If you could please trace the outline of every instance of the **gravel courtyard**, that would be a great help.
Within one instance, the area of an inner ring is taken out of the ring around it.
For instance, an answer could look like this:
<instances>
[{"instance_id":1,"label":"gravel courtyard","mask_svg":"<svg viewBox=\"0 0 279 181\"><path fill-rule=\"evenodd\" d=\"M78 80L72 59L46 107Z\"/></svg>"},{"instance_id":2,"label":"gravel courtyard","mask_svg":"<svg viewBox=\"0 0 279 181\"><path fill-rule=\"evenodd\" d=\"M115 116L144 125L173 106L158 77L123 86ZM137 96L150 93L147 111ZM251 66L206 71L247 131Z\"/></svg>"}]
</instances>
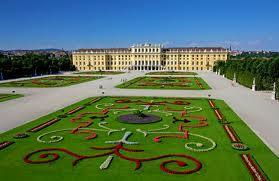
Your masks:
<instances>
[{"instance_id":1,"label":"gravel courtyard","mask_svg":"<svg viewBox=\"0 0 279 181\"><path fill-rule=\"evenodd\" d=\"M23 94L24 97L3 102L0 103L0 114L1 118L0 125L0 133L4 132L18 126L42 116L89 97L103 95L102 92L106 95L123 96L154 96L193 97L208 97L210 94L212 98L223 99L247 124L272 150L279 157L279 141L277 141L279 124L279 103L270 99L271 95L270 93L262 92L253 92L249 89L237 84L238 85L233 86L231 81L227 79L210 72L198 73L209 85L213 89L209 90L152 90L144 89L138 90L134 89L120 89L113 87L124 82L120 81L124 79L130 80L139 76L143 76L145 72L132 72L118 75L110 75L100 79L67 87L55 88L0 88L0 93L10 93L13 91L18 94ZM103 89L99 89L99 85L103 85Z\"/></svg>"}]
</instances>

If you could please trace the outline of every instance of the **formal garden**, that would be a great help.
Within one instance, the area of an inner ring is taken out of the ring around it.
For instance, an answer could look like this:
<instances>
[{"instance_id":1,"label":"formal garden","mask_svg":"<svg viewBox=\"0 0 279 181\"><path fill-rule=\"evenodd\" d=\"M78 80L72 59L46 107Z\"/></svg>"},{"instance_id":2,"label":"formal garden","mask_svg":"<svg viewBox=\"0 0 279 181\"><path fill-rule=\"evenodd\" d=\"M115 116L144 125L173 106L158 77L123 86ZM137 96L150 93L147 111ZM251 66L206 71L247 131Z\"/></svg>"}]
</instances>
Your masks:
<instances>
[{"instance_id":1,"label":"formal garden","mask_svg":"<svg viewBox=\"0 0 279 181\"><path fill-rule=\"evenodd\" d=\"M74 73L77 74L81 74L96 75L117 75L125 73L126 72L118 71L105 71L99 70L101 71L85 71Z\"/></svg>"},{"instance_id":2,"label":"formal garden","mask_svg":"<svg viewBox=\"0 0 279 181\"><path fill-rule=\"evenodd\" d=\"M25 80L15 81L4 83L0 83L0 87L61 87L68 86L85 82L92 81L103 77L97 76L51 76L49 77L48 77L32 79Z\"/></svg>"},{"instance_id":3,"label":"formal garden","mask_svg":"<svg viewBox=\"0 0 279 181\"><path fill-rule=\"evenodd\" d=\"M171 76L163 77L152 77L146 76L144 77L138 77L129 81L123 83L117 86L119 88L141 89L162 89L160 90L167 89L171 89L190 90L204 90L211 89L209 86L202 78L198 77L169 77Z\"/></svg>"},{"instance_id":4,"label":"formal garden","mask_svg":"<svg viewBox=\"0 0 279 181\"><path fill-rule=\"evenodd\" d=\"M217 100L201 98L171 98L149 97L97 97L89 98L53 113L1 134L0 139L0 164L2 180L81 180L107 180L111 179L120 180L224 180L276 180L279 174L275 168L279 168L279 160L271 151L222 100Z\"/></svg>"},{"instance_id":5,"label":"formal garden","mask_svg":"<svg viewBox=\"0 0 279 181\"><path fill-rule=\"evenodd\" d=\"M0 102L9 101L7 100L15 99L21 97L23 97L23 95L19 94L2 94L1 92L0 97Z\"/></svg>"},{"instance_id":6,"label":"formal garden","mask_svg":"<svg viewBox=\"0 0 279 181\"><path fill-rule=\"evenodd\" d=\"M145 75L199 75L195 72L191 72L179 71L158 71L154 72L150 72Z\"/></svg>"}]
</instances>

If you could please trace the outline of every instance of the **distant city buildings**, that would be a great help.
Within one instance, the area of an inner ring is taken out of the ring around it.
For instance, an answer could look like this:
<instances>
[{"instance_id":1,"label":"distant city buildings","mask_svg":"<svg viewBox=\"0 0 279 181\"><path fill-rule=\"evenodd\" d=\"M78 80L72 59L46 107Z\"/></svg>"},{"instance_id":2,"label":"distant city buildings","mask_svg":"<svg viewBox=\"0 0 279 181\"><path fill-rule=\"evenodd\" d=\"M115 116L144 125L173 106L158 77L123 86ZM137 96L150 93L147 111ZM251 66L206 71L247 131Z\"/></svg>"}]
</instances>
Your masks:
<instances>
[{"instance_id":1,"label":"distant city buildings","mask_svg":"<svg viewBox=\"0 0 279 181\"><path fill-rule=\"evenodd\" d=\"M236 50L231 50L230 53L231 56L235 56L243 54L242 53L242 51Z\"/></svg>"},{"instance_id":2,"label":"distant city buildings","mask_svg":"<svg viewBox=\"0 0 279 181\"><path fill-rule=\"evenodd\" d=\"M102 70L171 70L194 71L207 71L212 70L215 62L220 60L225 61L227 60L229 51L227 49L220 47L178 47L166 48L162 45L152 44L137 44L139 45L134 45L129 48L109 48L87 49L81 49L74 51L72 55L73 63L79 71Z\"/></svg>"}]
</instances>

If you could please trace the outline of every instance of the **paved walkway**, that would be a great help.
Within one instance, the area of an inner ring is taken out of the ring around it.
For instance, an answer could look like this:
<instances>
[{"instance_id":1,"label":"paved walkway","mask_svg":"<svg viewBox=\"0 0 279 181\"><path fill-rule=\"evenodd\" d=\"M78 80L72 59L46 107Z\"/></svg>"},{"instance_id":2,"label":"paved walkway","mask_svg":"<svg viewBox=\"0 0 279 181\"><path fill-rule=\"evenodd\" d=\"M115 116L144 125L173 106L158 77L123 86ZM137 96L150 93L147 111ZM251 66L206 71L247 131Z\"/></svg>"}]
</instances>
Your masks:
<instances>
[{"instance_id":1,"label":"paved walkway","mask_svg":"<svg viewBox=\"0 0 279 181\"><path fill-rule=\"evenodd\" d=\"M187 91L183 90L150 90L144 89L138 90L113 88L117 85L121 83L121 79L126 78L129 80L145 74L141 72L133 72L124 74L107 76L101 79L67 87L57 88L0 88L0 93L9 93L14 90L18 93L26 95L24 97L0 103L0 115L1 119L0 124L0 133L8 130L25 123L74 103L91 96L100 96L104 90L105 95L128 96L165 96L188 97L208 97L209 93L214 98L223 99L270 148L279 156L279 148L278 133L277 129L279 129L279 101L272 101L270 93L260 92L252 92L251 90L239 85L232 86L231 81L215 74L211 72L199 73L201 77L203 77L212 88L212 90L191 90ZM101 83L104 88L103 90L97 89Z\"/></svg>"}]
</instances>

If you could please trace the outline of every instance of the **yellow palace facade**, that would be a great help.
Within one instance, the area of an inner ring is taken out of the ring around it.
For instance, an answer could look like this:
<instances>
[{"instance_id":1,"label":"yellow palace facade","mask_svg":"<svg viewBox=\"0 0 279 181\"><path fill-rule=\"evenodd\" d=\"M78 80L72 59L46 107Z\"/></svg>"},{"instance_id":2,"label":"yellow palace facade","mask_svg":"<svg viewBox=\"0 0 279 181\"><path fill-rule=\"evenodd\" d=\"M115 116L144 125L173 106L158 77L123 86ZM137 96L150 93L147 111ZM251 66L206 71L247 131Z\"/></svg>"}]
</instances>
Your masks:
<instances>
[{"instance_id":1,"label":"yellow palace facade","mask_svg":"<svg viewBox=\"0 0 279 181\"><path fill-rule=\"evenodd\" d=\"M80 49L73 52L72 56L73 63L79 71L87 71L110 70L114 71L119 70L133 70L137 71L146 70L150 70L191 71L209 71L213 69L214 62L219 61L226 61L228 57L228 50L224 48L220 47L181 47L165 48L164 46L155 44L137 44L139 45L134 45L129 48L116 48L84 49Z\"/></svg>"}]
</instances>

